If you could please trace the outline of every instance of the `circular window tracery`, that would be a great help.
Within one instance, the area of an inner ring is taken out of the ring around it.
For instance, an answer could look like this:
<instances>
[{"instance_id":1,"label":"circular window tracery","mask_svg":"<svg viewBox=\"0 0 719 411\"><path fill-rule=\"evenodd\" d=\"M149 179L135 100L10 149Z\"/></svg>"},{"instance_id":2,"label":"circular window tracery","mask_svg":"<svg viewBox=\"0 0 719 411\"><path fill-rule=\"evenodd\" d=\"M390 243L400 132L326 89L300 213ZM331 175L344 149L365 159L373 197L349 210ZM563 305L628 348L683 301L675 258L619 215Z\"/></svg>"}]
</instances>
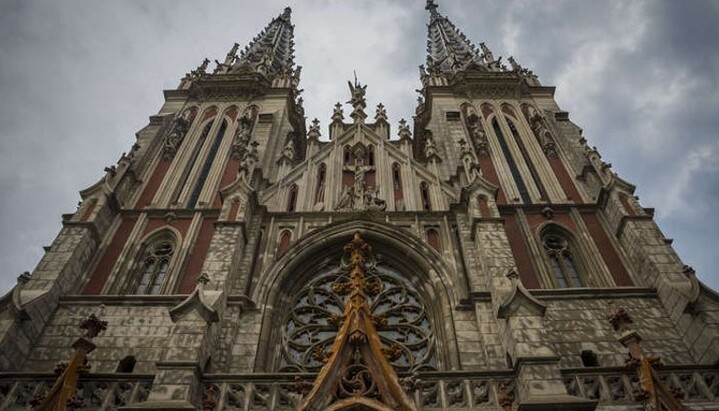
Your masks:
<instances>
[{"instance_id":1,"label":"circular window tracery","mask_svg":"<svg viewBox=\"0 0 719 411\"><path fill-rule=\"evenodd\" d=\"M323 358L319 353L330 351L337 332L336 326L332 324L332 318L342 315L346 296L341 296L333 291L333 284L348 280L338 263L321 268L316 276L296 294L291 303L291 307L282 324L282 350L279 371L284 372L316 372L324 365ZM385 263L371 264L367 272L367 281L378 281L381 285L381 292L369 301L372 314L386 319L386 325L376 327L384 346L395 344L402 352L390 361L394 368L400 372L436 369L435 341L428 315L418 291L399 271Z\"/></svg>"}]
</instances>

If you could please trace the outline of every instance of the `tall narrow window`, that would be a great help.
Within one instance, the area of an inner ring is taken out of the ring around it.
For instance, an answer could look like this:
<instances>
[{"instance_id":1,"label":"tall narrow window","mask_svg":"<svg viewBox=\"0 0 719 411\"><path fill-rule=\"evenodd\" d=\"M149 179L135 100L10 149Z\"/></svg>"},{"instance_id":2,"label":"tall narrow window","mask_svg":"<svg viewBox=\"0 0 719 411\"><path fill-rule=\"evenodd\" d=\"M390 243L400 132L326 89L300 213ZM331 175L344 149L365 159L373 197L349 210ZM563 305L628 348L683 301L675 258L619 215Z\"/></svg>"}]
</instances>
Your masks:
<instances>
[{"instance_id":1,"label":"tall narrow window","mask_svg":"<svg viewBox=\"0 0 719 411\"><path fill-rule=\"evenodd\" d=\"M298 193L298 188L296 184L293 184L291 188L290 189L287 204L287 209L286 207L287 212L293 212L296 210L296 206Z\"/></svg>"},{"instance_id":2,"label":"tall narrow window","mask_svg":"<svg viewBox=\"0 0 719 411\"><path fill-rule=\"evenodd\" d=\"M520 172L508 146L506 140L496 117L494 117L491 123L499 144L502 150L504 156L509 166L512 176L519 191L520 197L525 204L532 204L528 191Z\"/></svg>"},{"instance_id":3,"label":"tall narrow window","mask_svg":"<svg viewBox=\"0 0 719 411\"><path fill-rule=\"evenodd\" d=\"M194 189L188 202L188 208L194 208L204 187L206 181L220 145L224 136L228 124L226 120L224 120L217 133L208 153Z\"/></svg>"},{"instance_id":4,"label":"tall narrow window","mask_svg":"<svg viewBox=\"0 0 719 411\"><path fill-rule=\"evenodd\" d=\"M578 271L574 261L574 257L569 245L567 239L562 236L552 233L543 235L542 242L546 253L547 253L554 276L557 288L562 288L583 287L584 283Z\"/></svg>"},{"instance_id":5,"label":"tall narrow window","mask_svg":"<svg viewBox=\"0 0 719 411\"><path fill-rule=\"evenodd\" d=\"M321 163L318 168L317 179L317 183L315 195L315 205L324 201L324 191L326 175L326 167L324 163Z\"/></svg>"},{"instance_id":6,"label":"tall narrow window","mask_svg":"<svg viewBox=\"0 0 719 411\"><path fill-rule=\"evenodd\" d=\"M404 210L403 198L403 194L401 174L401 168L399 164L395 162L392 166L392 172L393 190L396 210L400 211Z\"/></svg>"},{"instance_id":7,"label":"tall narrow window","mask_svg":"<svg viewBox=\"0 0 719 411\"><path fill-rule=\"evenodd\" d=\"M351 162L351 155L349 146L344 146L343 153L343 162L344 166L349 166Z\"/></svg>"},{"instance_id":8,"label":"tall narrow window","mask_svg":"<svg viewBox=\"0 0 719 411\"><path fill-rule=\"evenodd\" d=\"M172 203L177 203L179 197L189 182L189 176L198 158L200 151L206 140L212 126L213 122L209 121L203 129L194 147L188 163L183 172L179 184L175 193L173 194Z\"/></svg>"},{"instance_id":9,"label":"tall narrow window","mask_svg":"<svg viewBox=\"0 0 719 411\"><path fill-rule=\"evenodd\" d=\"M420 191L422 203L423 210L427 211L431 211L432 210L432 206L430 198L429 188L427 183L423 181L420 185Z\"/></svg>"},{"instance_id":10,"label":"tall narrow window","mask_svg":"<svg viewBox=\"0 0 719 411\"><path fill-rule=\"evenodd\" d=\"M370 166L374 166L375 164L374 152L374 148L371 144L367 149L366 155L367 159L367 165Z\"/></svg>"},{"instance_id":11,"label":"tall narrow window","mask_svg":"<svg viewBox=\"0 0 719 411\"><path fill-rule=\"evenodd\" d=\"M519 148L524 160L527 165L531 175L537 187L540 192L542 199L547 200L548 196L545 188L541 180L534 164L532 160L529 155L525 145L514 123L509 118L505 116L506 119L511 132L516 143Z\"/></svg>"},{"instance_id":12,"label":"tall narrow window","mask_svg":"<svg viewBox=\"0 0 719 411\"><path fill-rule=\"evenodd\" d=\"M437 251L440 252L440 238L439 234L437 230L433 228L431 228L426 231L426 239L429 245Z\"/></svg>"},{"instance_id":13,"label":"tall narrow window","mask_svg":"<svg viewBox=\"0 0 719 411\"><path fill-rule=\"evenodd\" d=\"M152 243L146 247L141 259L139 269L139 279L130 291L133 294L156 294L160 293L166 277L170 263L175 251L174 244L166 239Z\"/></svg>"},{"instance_id":14,"label":"tall narrow window","mask_svg":"<svg viewBox=\"0 0 719 411\"><path fill-rule=\"evenodd\" d=\"M278 249L278 254L281 254L285 252L289 247L291 241L292 235L292 233L288 230L284 230L281 234Z\"/></svg>"}]
</instances>

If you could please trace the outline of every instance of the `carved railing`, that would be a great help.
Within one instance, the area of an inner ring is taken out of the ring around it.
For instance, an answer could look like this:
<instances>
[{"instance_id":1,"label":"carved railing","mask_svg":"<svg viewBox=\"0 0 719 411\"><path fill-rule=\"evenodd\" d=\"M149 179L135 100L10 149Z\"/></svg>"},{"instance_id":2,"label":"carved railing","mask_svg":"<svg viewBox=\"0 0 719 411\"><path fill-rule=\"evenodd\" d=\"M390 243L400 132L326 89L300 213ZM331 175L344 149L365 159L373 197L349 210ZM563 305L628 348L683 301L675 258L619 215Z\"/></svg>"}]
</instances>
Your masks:
<instances>
[{"instance_id":1,"label":"carved railing","mask_svg":"<svg viewBox=\"0 0 719 411\"><path fill-rule=\"evenodd\" d=\"M120 407L145 401L152 386L153 375L87 374L82 376L78 382L76 396L82 399L83 405L78 410L88 411L95 410L114 410ZM18 375L0 374L0 410L29 410L38 404L55 382L57 376L44 374L22 374Z\"/></svg>"},{"instance_id":2,"label":"carved railing","mask_svg":"<svg viewBox=\"0 0 719 411\"><path fill-rule=\"evenodd\" d=\"M296 408L303 396L302 387L315 378L315 374L302 374L299 381L291 374L266 374L259 376L210 376L205 379L203 406L205 410L229 411L233 410L272 411L288 411ZM450 373L432 372L419 374L418 379L406 378L402 381L412 380L408 392L419 410L435 410L450 409L458 411L476 409L499 410L503 387L510 396L513 385L512 372L493 375L470 373Z\"/></svg>"},{"instance_id":3,"label":"carved railing","mask_svg":"<svg viewBox=\"0 0 719 411\"><path fill-rule=\"evenodd\" d=\"M636 372L623 368L586 368L582 369L563 370L564 383L569 393L576 396L594 400L599 400L600 404L613 405L635 405L642 402L637 396L641 394L639 380ZM667 367L659 371L660 378L671 391L677 393L681 401L685 404L700 403L704 402L709 403L719 401L719 369L704 367L686 368L673 368Z\"/></svg>"}]
</instances>

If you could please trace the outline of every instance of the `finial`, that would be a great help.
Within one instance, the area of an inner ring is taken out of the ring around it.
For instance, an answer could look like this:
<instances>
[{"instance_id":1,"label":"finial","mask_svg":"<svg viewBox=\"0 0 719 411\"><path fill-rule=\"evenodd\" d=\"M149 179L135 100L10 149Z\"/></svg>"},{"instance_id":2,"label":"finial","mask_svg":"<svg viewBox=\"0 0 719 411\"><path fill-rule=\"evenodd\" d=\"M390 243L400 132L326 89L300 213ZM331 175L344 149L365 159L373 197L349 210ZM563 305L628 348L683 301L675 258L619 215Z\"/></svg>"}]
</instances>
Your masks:
<instances>
[{"instance_id":1,"label":"finial","mask_svg":"<svg viewBox=\"0 0 719 411\"><path fill-rule=\"evenodd\" d=\"M85 330L85 338L91 339L95 337L102 331L106 330L108 322L100 320L94 313L89 315L89 317L81 322L80 328Z\"/></svg>"},{"instance_id":2,"label":"finial","mask_svg":"<svg viewBox=\"0 0 719 411\"><path fill-rule=\"evenodd\" d=\"M285 8L280 18L286 21L289 21L291 17L291 14L292 10L289 6Z\"/></svg>"},{"instance_id":3,"label":"finial","mask_svg":"<svg viewBox=\"0 0 719 411\"><path fill-rule=\"evenodd\" d=\"M320 127L320 121L316 118L314 118L310 126L308 132L308 138L313 139L317 139L321 136Z\"/></svg>"},{"instance_id":4,"label":"finial","mask_svg":"<svg viewBox=\"0 0 719 411\"><path fill-rule=\"evenodd\" d=\"M438 4L435 4L434 0L427 0L426 6L425 9L429 11L433 14L437 13Z\"/></svg>"},{"instance_id":5,"label":"finial","mask_svg":"<svg viewBox=\"0 0 719 411\"><path fill-rule=\"evenodd\" d=\"M400 138L400 140L410 139L411 137L411 133L410 128L407 124L407 122L403 117L399 122L399 127L398 134Z\"/></svg>"}]
</instances>

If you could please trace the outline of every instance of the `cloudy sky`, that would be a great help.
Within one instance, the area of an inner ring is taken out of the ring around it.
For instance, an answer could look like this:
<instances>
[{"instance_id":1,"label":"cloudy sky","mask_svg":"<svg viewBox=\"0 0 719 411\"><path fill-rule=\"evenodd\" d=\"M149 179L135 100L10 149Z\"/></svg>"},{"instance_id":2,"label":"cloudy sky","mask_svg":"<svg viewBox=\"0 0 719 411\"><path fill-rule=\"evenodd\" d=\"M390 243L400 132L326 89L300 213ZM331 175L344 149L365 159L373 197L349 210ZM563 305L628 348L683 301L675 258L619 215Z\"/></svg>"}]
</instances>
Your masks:
<instances>
[{"instance_id":1,"label":"cloudy sky","mask_svg":"<svg viewBox=\"0 0 719 411\"><path fill-rule=\"evenodd\" d=\"M20 272L33 269L60 228L60 214L73 211L79 198L77 192L100 179L104 167L113 164L134 142L134 135L162 105L162 90L176 87L180 78L204 58L222 59L234 41L244 45L288 4L293 7L298 63L304 67L302 83L308 117L318 117L326 128L333 103L347 100L346 82L356 70L361 81L368 84L369 104L385 103L394 126L401 117L411 117L419 85L417 67L425 58L426 15L423 0L262 0L192 1L0 0L0 293L10 287ZM657 219L666 236L671 238L684 262L695 267L701 280L719 289L719 219L714 214L719 194L719 2L707 0L560 0L544 1L438 0L441 10L475 42L486 41L496 55L514 55L520 63L536 72L544 84L557 86L557 100L621 176L637 185L643 206L657 209Z\"/></svg>"}]
</instances>

